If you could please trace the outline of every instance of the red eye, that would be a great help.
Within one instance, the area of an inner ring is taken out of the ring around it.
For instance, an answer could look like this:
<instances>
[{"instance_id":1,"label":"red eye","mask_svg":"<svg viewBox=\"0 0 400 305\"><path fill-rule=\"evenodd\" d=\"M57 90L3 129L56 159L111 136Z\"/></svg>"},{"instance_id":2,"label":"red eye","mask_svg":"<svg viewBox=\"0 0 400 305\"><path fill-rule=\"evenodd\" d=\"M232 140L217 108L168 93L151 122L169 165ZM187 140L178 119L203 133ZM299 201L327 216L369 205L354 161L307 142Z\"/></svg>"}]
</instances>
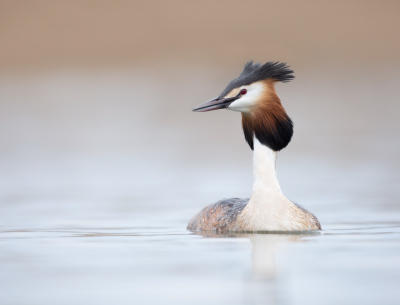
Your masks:
<instances>
[{"instance_id":1,"label":"red eye","mask_svg":"<svg viewBox=\"0 0 400 305\"><path fill-rule=\"evenodd\" d=\"M247 90L246 89L242 89L240 92L241 95L243 95L247 93Z\"/></svg>"}]
</instances>

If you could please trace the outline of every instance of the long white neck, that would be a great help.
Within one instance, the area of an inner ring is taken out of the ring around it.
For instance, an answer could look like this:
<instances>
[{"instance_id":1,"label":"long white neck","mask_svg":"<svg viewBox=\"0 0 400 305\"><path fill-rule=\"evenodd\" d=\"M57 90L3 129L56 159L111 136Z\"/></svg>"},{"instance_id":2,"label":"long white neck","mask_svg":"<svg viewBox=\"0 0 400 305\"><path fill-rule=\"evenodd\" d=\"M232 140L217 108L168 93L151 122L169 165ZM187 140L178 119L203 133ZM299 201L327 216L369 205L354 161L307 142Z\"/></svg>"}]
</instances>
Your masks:
<instances>
[{"instance_id":1,"label":"long white neck","mask_svg":"<svg viewBox=\"0 0 400 305\"><path fill-rule=\"evenodd\" d=\"M277 153L266 146L261 144L255 136L254 139L254 170L253 168L254 181L252 193L250 200L238 218L237 228L247 231L288 231L300 229L295 215L298 210L283 194L277 179L275 163L276 162Z\"/></svg>"},{"instance_id":2,"label":"long white neck","mask_svg":"<svg viewBox=\"0 0 400 305\"><path fill-rule=\"evenodd\" d=\"M272 192L276 192L282 194L280 186L278 182L276 171L276 163L277 153L266 146L261 144L255 136L254 138L254 145L253 168L253 194L262 190Z\"/></svg>"},{"instance_id":3,"label":"long white neck","mask_svg":"<svg viewBox=\"0 0 400 305\"><path fill-rule=\"evenodd\" d=\"M262 145L254 136L254 181L252 193L250 200L238 217L236 222L232 229L246 231L297 231L316 230L321 229L315 217L310 213L289 201L283 194L277 179L275 165L277 153L266 146Z\"/></svg>"}]
</instances>

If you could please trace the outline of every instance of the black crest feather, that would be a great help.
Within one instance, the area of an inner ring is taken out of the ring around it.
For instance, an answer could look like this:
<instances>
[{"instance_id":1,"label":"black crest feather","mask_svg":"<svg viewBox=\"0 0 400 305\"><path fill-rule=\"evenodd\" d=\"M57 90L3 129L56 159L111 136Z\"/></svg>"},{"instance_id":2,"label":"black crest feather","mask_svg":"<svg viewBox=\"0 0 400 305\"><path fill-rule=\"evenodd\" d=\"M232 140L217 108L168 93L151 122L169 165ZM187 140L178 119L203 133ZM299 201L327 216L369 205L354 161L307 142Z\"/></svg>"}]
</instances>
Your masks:
<instances>
[{"instance_id":1,"label":"black crest feather","mask_svg":"<svg viewBox=\"0 0 400 305\"><path fill-rule=\"evenodd\" d=\"M231 81L221 94L220 97L227 95L231 91L236 88L243 86L248 85L255 82L268 79L272 79L276 81L284 82L288 82L294 78L293 72L286 63L276 62L268 62L264 64L258 63L253 64L253 61L248 61L245 65L243 70L239 76L235 79Z\"/></svg>"}]
</instances>

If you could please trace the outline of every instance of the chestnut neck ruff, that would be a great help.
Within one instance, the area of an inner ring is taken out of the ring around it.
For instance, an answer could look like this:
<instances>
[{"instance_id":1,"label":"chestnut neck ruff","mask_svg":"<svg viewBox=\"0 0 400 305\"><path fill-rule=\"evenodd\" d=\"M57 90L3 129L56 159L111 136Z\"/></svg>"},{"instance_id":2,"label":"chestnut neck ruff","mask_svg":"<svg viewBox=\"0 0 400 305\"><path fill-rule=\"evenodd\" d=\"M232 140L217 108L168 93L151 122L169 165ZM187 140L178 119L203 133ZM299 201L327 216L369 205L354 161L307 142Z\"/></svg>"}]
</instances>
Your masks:
<instances>
[{"instance_id":1,"label":"chestnut neck ruff","mask_svg":"<svg viewBox=\"0 0 400 305\"><path fill-rule=\"evenodd\" d=\"M254 150L253 136L254 136L259 140L261 144L265 145L274 151L278 151L286 147L292 138L293 132L293 124L282 105L280 100L275 91L274 82L268 79L265 83L266 90L255 107L248 113L242 113L242 125L246 141L248 143L252 150Z\"/></svg>"}]
</instances>

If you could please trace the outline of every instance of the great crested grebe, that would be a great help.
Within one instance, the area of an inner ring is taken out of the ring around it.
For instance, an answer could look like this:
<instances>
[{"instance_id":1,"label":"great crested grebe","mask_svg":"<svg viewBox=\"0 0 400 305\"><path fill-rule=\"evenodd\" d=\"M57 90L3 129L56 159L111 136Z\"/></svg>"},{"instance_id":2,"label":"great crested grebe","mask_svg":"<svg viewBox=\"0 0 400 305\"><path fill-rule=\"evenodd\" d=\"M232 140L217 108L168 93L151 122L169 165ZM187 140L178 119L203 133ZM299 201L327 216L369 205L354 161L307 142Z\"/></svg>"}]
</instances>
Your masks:
<instances>
[{"instance_id":1,"label":"great crested grebe","mask_svg":"<svg viewBox=\"0 0 400 305\"><path fill-rule=\"evenodd\" d=\"M283 194L277 179L276 170L276 162L277 152L286 147L290 141L293 133L293 124L282 105L274 87L275 82L288 82L294 78L293 73L285 63L273 62L268 62L264 64L255 64L251 61L245 65L239 77L231 81L219 96L194 108L194 112L203 112L220 109L226 109L241 112L242 116L242 126L245 138L250 147L254 151L253 162L253 173L254 179L252 193L250 199L233 198L219 201L206 207L190 220L188 229L194 231L248 231L252 232L263 231L309 231L322 229L318 219L304 208L288 200Z\"/></svg>"}]
</instances>

